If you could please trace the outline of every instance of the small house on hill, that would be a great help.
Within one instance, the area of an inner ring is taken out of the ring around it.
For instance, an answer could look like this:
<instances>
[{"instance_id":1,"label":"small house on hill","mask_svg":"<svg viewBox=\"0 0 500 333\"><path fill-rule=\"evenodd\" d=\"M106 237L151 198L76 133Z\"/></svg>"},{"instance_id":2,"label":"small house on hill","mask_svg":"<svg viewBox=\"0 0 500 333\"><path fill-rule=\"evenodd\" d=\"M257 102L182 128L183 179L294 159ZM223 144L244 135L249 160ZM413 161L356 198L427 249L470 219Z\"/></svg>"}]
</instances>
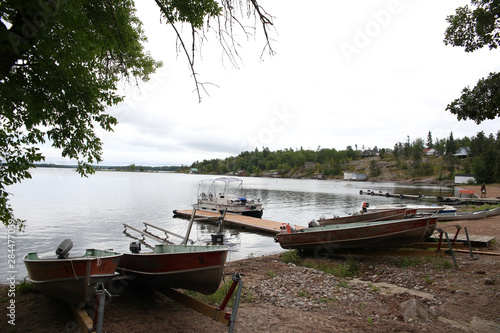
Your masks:
<instances>
[{"instance_id":1,"label":"small house on hill","mask_svg":"<svg viewBox=\"0 0 500 333\"><path fill-rule=\"evenodd\" d=\"M433 148L423 149L423 154L429 156L435 156L439 155L439 152Z\"/></svg>"},{"instance_id":2,"label":"small house on hill","mask_svg":"<svg viewBox=\"0 0 500 333\"><path fill-rule=\"evenodd\" d=\"M361 156L362 158L365 157L378 156L378 152L374 150L364 150L363 152L362 150Z\"/></svg>"},{"instance_id":3,"label":"small house on hill","mask_svg":"<svg viewBox=\"0 0 500 333\"><path fill-rule=\"evenodd\" d=\"M455 156L459 158L466 158L468 155L470 151L470 148L466 147L462 147L452 156Z\"/></svg>"}]
</instances>

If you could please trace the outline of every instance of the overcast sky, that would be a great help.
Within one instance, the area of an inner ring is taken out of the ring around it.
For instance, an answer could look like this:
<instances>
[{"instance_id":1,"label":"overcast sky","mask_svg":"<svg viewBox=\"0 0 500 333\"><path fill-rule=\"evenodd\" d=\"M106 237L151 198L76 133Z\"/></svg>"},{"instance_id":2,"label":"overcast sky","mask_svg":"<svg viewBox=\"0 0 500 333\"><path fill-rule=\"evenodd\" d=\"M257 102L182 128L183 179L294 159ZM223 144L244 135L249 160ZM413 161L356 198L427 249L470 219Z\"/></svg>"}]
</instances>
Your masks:
<instances>
[{"instance_id":1,"label":"overcast sky","mask_svg":"<svg viewBox=\"0 0 500 333\"><path fill-rule=\"evenodd\" d=\"M444 45L443 41L447 16L471 1L367 1L320 1L260 0L261 5L274 16L273 48L276 53L272 58L266 53L260 58L265 43L261 30L247 41L239 32L242 59L237 69L222 59L222 51L213 35L205 42L196 66L200 81L214 83L207 86L209 95L202 93L202 102L198 103L186 58L176 52L176 40L170 28L160 21L159 12L153 1L136 1L149 43L145 45L155 59L164 61L164 65L149 82L138 88L127 88L126 100L108 111L120 121L112 133L99 132L104 144L104 165L188 165L198 160L236 156L242 151L265 147L273 151L288 148L316 149L320 147L343 150L348 146L363 148L393 148L395 143L420 138L425 140L430 130L434 139L448 137L452 131L455 138L472 137L482 130L488 135L500 130L500 119L490 120L477 125L472 121L457 121L455 116L444 109L467 86L473 87L479 79L500 70L499 51L485 49L468 54L463 49ZM56 151L44 149L48 162L61 162Z\"/></svg>"}]
</instances>

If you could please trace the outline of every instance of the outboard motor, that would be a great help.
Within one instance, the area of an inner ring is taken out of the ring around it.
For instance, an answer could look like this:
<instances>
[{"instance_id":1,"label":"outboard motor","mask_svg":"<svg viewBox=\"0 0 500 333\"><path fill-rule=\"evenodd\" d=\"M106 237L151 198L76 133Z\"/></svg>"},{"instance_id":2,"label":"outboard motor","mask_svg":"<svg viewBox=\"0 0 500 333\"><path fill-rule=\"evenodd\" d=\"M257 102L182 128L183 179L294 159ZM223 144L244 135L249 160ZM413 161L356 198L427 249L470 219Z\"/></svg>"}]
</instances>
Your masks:
<instances>
[{"instance_id":1,"label":"outboard motor","mask_svg":"<svg viewBox=\"0 0 500 333\"><path fill-rule=\"evenodd\" d=\"M311 228L312 227L319 227L321 226L320 223L313 219L313 220L309 222L308 226Z\"/></svg>"},{"instance_id":2,"label":"outboard motor","mask_svg":"<svg viewBox=\"0 0 500 333\"><path fill-rule=\"evenodd\" d=\"M73 244L72 240L68 238L69 239L65 239L58 247L55 252L58 257L58 259L65 259L68 257L69 253L73 246Z\"/></svg>"},{"instance_id":3,"label":"outboard motor","mask_svg":"<svg viewBox=\"0 0 500 333\"><path fill-rule=\"evenodd\" d=\"M139 254L141 250L141 243L139 242L134 241L130 243L129 249L132 253L137 254Z\"/></svg>"}]
</instances>

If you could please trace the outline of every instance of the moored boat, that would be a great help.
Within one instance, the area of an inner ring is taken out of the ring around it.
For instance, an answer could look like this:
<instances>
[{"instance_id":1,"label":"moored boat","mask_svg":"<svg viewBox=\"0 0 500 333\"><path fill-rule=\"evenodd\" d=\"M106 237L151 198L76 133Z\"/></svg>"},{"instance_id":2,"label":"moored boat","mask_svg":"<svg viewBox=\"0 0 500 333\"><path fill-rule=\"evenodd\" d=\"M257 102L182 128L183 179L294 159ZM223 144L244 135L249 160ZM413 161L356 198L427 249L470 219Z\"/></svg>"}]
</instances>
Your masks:
<instances>
[{"instance_id":1,"label":"moored boat","mask_svg":"<svg viewBox=\"0 0 500 333\"><path fill-rule=\"evenodd\" d=\"M322 227L307 228L291 233L285 232L279 233L276 237L282 248L289 249L314 250L317 249L344 249L367 248L394 247L409 246L424 241L431 236L436 227L437 217L432 217L413 218L384 221L363 222L331 225Z\"/></svg>"},{"instance_id":2,"label":"moored boat","mask_svg":"<svg viewBox=\"0 0 500 333\"><path fill-rule=\"evenodd\" d=\"M209 246L177 245L163 244L155 246L153 252L140 253L140 244L138 249L136 242L136 246L131 246L132 253L125 253L118 267L118 271L123 275L129 277L133 277L133 282L143 284L153 289L159 289L167 287L184 289L199 292L205 294L212 294L218 289L223 275L223 269L227 258L228 246Z\"/></svg>"},{"instance_id":3,"label":"moored boat","mask_svg":"<svg viewBox=\"0 0 500 333\"><path fill-rule=\"evenodd\" d=\"M407 216L414 215L416 211L403 208L399 208L397 209L391 209L379 211L367 212L345 216L330 218L326 219L326 218L316 220L320 226L324 226L338 224L359 222L378 221L388 220L401 219Z\"/></svg>"},{"instance_id":4,"label":"moored boat","mask_svg":"<svg viewBox=\"0 0 500 333\"><path fill-rule=\"evenodd\" d=\"M254 199L248 198L242 195L242 180L234 177L217 177L219 178L206 179L199 182L197 202L192 206L198 210L220 211L225 209L228 213L239 214L254 217L261 218L263 214L263 208L260 199Z\"/></svg>"},{"instance_id":5,"label":"moored boat","mask_svg":"<svg viewBox=\"0 0 500 333\"><path fill-rule=\"evenodd\" d=\"M80 257L68 257L68 253L72 246L72 242L66 239L57 249L58 258L40 258L36 252L27 253L23 260L28 272L28 277L37 289L44 293L56 298L75 304L84 303L88 302L95 292L95 284L100 283L105 284L117 275L116 268L122 256L121 253L105 250L87 249L84 255Z\"/></svg>"}]
</instances>

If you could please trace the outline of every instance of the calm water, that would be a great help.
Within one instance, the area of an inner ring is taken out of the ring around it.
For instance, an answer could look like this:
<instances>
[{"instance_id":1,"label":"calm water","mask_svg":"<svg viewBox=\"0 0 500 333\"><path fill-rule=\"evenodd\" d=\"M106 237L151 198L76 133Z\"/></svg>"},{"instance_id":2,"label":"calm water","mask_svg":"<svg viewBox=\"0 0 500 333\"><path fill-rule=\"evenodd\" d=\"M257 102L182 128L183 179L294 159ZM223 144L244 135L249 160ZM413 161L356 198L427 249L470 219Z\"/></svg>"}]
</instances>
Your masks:
<instances>
[{"instance_id":1,"label":"calm water","mask_svg":"<svg viewBox=\"0 0 500 333\"><path fill-rule=\"evenodd\" d=\"M21 258L28 252L38 252L40 257L55 257L55 248L67 237L75 243L70 255L82 256L86 248L111 249L121 252L127 252L131 239L123 234L123 222L142 230L144 221L182 235L186 233L188 221L173 217L173 209L190 209L196 198L199 181L208 176L161 173L98 172L88 178L81 178L74 170L64 169L40 169L32 171L33 178L7 188L12 195L11 202L17 217L27 221L25 232L16 234L16 262L17 280L28 276ZM256 178L244 178L243 186L247 197L260 198L264 206L264 218L276 221L305 226L313 219L349 214L360 209L363 201L368 201L374 205L394 202L401 203L399 199L360 195L358 191L370 189L383 192L448 196L450 189L437 187L403 187L389 183L380 183L333 181ZM269 236L225 227L225 239L231 248L228 259L232 261L248 257L280 252L282 248ZM201 245L209 242L216 226L195 222L190 237ZM8 265L7 228L0 227L0 243L3 247L2 284L7 280Z\"/></svg>"}]
</instances>

